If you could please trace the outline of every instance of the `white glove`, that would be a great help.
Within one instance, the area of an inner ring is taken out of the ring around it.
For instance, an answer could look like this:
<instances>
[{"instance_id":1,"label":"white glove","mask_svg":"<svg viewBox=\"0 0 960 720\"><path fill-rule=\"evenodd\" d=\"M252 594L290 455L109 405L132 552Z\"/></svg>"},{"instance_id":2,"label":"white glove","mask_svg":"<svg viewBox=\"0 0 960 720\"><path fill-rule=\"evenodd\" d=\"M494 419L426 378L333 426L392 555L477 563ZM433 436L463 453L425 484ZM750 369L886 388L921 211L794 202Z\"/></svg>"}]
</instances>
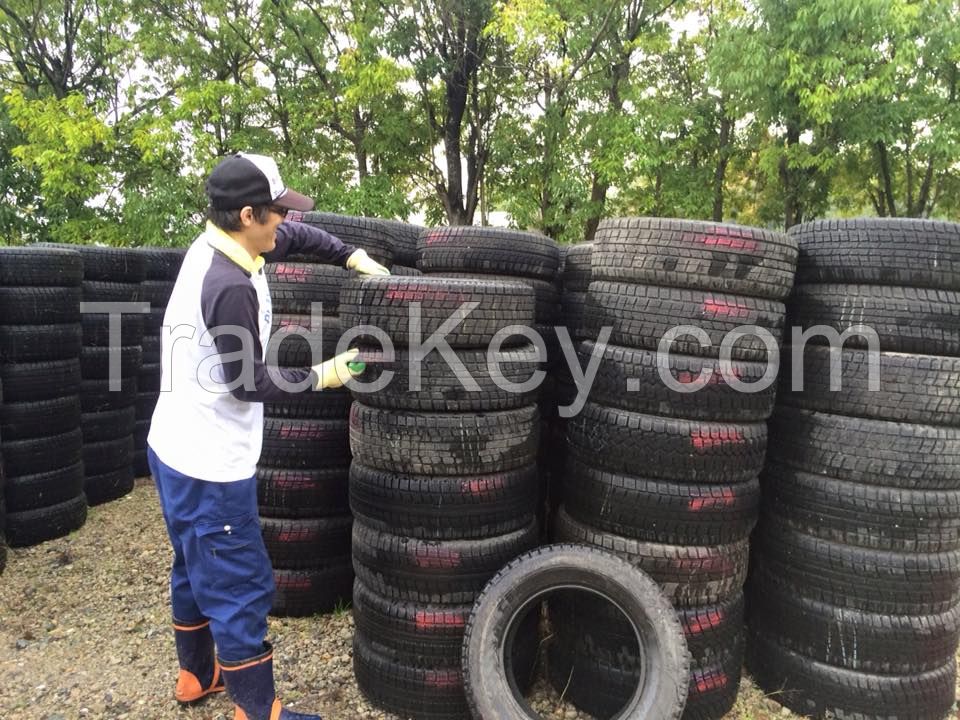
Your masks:
<instances>
[{"instance_id":1,"label":"white glove","mask_svg":"<svg viewBox=\"0 0 960 720\"><path fill-rule=\"evenodd\" d=\"M315 390L329 389L342 387L349 379L363 372L363 367L351 368L347 365L358 356L359 350L354 347L311 368L319 376Z\"/></svg>"},{"instance_id":2,"label":"white glove","mask_svg":"<svg viewBox=\"0 0 960 720\"><path fill-rule=\"evenodd\" d=\"M369 257L365 250L359 249L350 255L346 263L347 268L358 272L365 275L382 276L390 276L390 271L385 267Z\"/></svg>"}]
</instances>

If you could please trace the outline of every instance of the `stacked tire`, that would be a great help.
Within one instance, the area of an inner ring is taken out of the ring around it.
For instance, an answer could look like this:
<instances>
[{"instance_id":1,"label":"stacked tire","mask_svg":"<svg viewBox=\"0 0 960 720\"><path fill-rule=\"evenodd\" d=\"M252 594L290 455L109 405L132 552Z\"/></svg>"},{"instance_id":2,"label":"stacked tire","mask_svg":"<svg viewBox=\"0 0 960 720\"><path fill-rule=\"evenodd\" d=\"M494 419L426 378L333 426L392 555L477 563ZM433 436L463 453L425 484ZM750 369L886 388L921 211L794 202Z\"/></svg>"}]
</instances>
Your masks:
<instances>
[{"instance_id":1,"label":"stacked tire","mask_svg":"<svg viewBox=\"0 0 960 720\"><path fill-rule=\"evenodd\" d=\"M391 269L391 274L410 275L417 275L417 245L420 234L426 229L421 226L394 220L379 220L379 222L393 238L393 265Z\"/></svg>"},{"instance_id":2,"label":"stacked tire","mask_svg":"<svg viewBox=\"0 0 960 720\"><path fill-rule=\"evenodd\" d=\"M5 480L5 476L2 455L0 451L0 574L2 574L6 567L8 553L6 540L5 529L6 513L4 492ZM2 408L2 383L0 383L0 408ZM2 435L0 435L0 449L2 449Z\"/></svg>"},{"instance_id":3,"label":"stacked tire","mask_svg":"<svg viewBox=\"0 0 960 720\"><path fill-rule=\"evenodd\" d=\"M265 405L264 443L258 470L259 507L264 538L274 569L276 591L272 615L299 616L328 612L349 602L352 593L351 526L348 493L350 459L348 420L351 398L348 389L308 390L289 402ZM273 332L266 362L282 367L307 368L335 355L342 332L338 312L340 288L355 274L340 267L316 262L309 254L266 265L273 304ZM389 264L389 243L371 220L307 212L302 221L319 226L349 243L373 248L371 253Z\"/></svg>"},{"instance_id":4,"label":"stacked tire","mask_svg":"<svg viewBox=\"0 0 960 720\"><path fill-rule=\"evenodd\" d=\"M763 517L755 543L749 595L750 670L760 685L793 710L814 716L902 718L940 720L955 705L956 653L960 631L960 357L960 226L928 220L815 221L790 230L800 247L797 286L790 303L791 319L805 331L818 326L841 333L858 324L875 330L880 351L871 353L869 338L851 334L842 350L830 351L823 336L811 336L807 345L784 348L785 364L763 480ZM831 360L837 361L839 387L831 388Z\"/></svg>"},{"instance_id":5,"label":"stacked tire","mask_svg":"<svg viewBox=\"0 0 960 720\"><path fill-rule=\"evenodd\" d=\"M652 576L671 598L685 630L692 661L685 719L721 718L732 706L737 695L744 648L742 589L748 566L748 539L757 518L760 497L759 484L775 388L770 381L762 392L740 393L736 385L761 382L777 349L784 321L783 298L790 292L797 255L796 244L784 234L731 225L662 219L614 219L601 221L594 240L584 318L593 338L609 328L609 345L587 339L576 347L582 368L596 355L600 366L582 410L566 422L567 468L562 485L563 504L554 522L557 542L583 542L616 551ZM582 709L601 717L613 716L633 693L640 673L633 631L615 609L584 601L571 605L561 596L550 607L555 636L549 657L552 682ZM758 326L770 336L771 350L753 334L732 343L729 363L720 363L720 345L726 334L743 325ZM671 339L664 334L676 326L686 327Z\"/></svg>"},{"instance_id":6,"label":"stacked tire","mask_svg":"<svg viewBox=\"0 0 960 720\"><path fill-rule=\"evenodd\" d=\"M27 546L65 535L85 524L88 502L84 494L83 441L81 430L81 339L80 306L83 263L77 250L42 247L0 247L0 380L4 394L0 407L0 450L3 456L6 539L12 547Z\"/></svg>"},{"instance_id":7,"label":"stacked tire","mask_svg":"<svg viewBox=\"0 0 960 720\"><path fill-rule=\"evenodd\" d=\"M368 366L357 380L368 385L392 373L392 381L374 392L356 386L350 418L351 466L350 501L353 512L354 609L354 670L360 690L374 705L402 716L425 720L455 720L469 716L461 671L461 648L466 622L474 601L485 585L509 560L537 545L538 527L536 519L538 414L535 390L508 392L497 385L486 362L486 347L501 327L532 322L535 296L524 284L498 280L386 277L357 280L343 288L340 313L346 327L373 325L385 331L397 349L393 358L361 337L361 358ZM477 302L479 306L447 335L456 370L435 352L411 366L409 316L412 304L420 304L423 337L429 337L464 302ZM505 380L517 384L529 379L538 367L537 352L519 336L507 339L499 367ZM472 391L465 388L467 372L476 384ZM419 386L411 374L411 367L420 369ZM534 652L533 635L522 647Z\"/></svg>"},{"instance_id":8,"label":"stacked tire","mask_svg":"<svg viewBox=\"0 0 960 720\"><path fill-rule=\"evenodd\" d=\"M158 399L161 387L161 337L164 314L185 255L185 249L171 248L143 248L138 251L143 261L145 278L141 285L141 299L150 305L149 312L143 316L144 330L142 341L142 364L138 373L137 394L135 406L134 451L134 472L137 477L149 476L150 472L146 456L147 438L153 413Z\"/></svg>"},{"instance_id":9,"label":"stacked tire","mask_svg":"<svg viewBox=\"0 0 960 720\"><path fill-rule=\"evenodd\" d=\"M555 382L556 371L563 363L555 328L562 322L559 277L561 250L553 240L540 234L500 228L464 226L424 229L419 237L417 247L417 266L425 275L486 280L522 282L534 291L535 303L533 323L529 326L544 340L544 354L541 368L546 374L538 395L544 453L538 460L540 521L545 526L545 512L557 458L549 452L551 438L555 437L558 397Z\"/></svg>"},{"instance_id":10,"label":"stacked tire","mask_svg":"<svg viewBox=\"0 0 960 720\"><path fill-rule=\"evenodd\" d=\"M119 321L119 336L114 336L111 330L110 313L94 312L90 305L85 305L82 321L83 343L81 354L81 392L84 472L84 491L91 506L117 499L129 493L134 488L134 434L136 423L137 382L142 363L143 315L132 308L124 308ZM145 261L137 250L89 246L78 246L83 259L83 303L140 303ZM119 372L115 375L111 368L111 356L117 352L114 361Z\"/></svg>"}]
</instances>

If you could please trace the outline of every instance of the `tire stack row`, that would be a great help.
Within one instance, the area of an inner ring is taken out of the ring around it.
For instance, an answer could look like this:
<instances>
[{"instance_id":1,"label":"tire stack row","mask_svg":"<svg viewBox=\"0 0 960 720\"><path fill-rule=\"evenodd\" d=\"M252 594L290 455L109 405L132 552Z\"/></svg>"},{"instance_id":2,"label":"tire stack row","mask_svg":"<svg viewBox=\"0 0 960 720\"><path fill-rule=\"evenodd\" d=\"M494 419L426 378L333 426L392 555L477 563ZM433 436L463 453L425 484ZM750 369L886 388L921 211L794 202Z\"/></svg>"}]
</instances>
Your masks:
<instances>
[{"instance_id":1,"label":"tire stack row","mask_svg":"<svg viewBox=\"0 0 960 720\"><path fill-rule=\"evenodd\" d=\"M501 327L533 321L534 294L521 283L496 280L393 277L356 280L345 287L340 300L344 326L374 325L387 333L397 349L393 359L363 339L361 358L368 366L359 379L363 384L382 380L385 372L393 373L392 382L374 393L355 388L350 418L351 466L350 501L353 512L354 610L354 670L360 689L370 702L385 710L420 720L453 720L469 717L461 670L461 649L466 620L484 584L512 558L538 544L538 525L536 520L538 415L535 390L513 393L497 388L485 359L487 345ZM454 370L434 351L420 363L420 385L411 377L409 313L414 302L420 306L423 337L431 336L462 303L477 302L477 308L445 336L460 367ZM505 344L500 367L505 379L517 384L529 378L539 366L536 350L516 336ZM522 644L527 658L537 650L532 640ZM476 384L474 392L463 387L468 372Z\"/></svg>"},{"instance_id":2,"label":"tire stack row","mask_svg":"<svg viewBox=\"0 0 960 720\"><path fill-rule=\"evenodd\" d=\"M559 277L561 250L553 240L540 234L491 227L457 226L426 229L421 233L417 246L417 267L426 275L494 281L521 282L533 289L535 299L534 320L530 326L544 340L541 368L546 374L539 391L539 405L543 454L538 458L539 478L539 519L545 531L547 500L557 466L556 456L549 450L556 440L558 396L555 383L556 370L563 362L555 327L562 324Z\"/></svg>"},{"instance_id":3,"label":"tire stack row","mask_svg":"<svg viewBox=\"0 0 960 720\"><path fill-rule=\"evenodd\" d=\"M4 493L5 485L5 475L2 454L2 434L0 434L0 574L2 574L6 567L8 553L5 533L6 509ZM0 383L0 408L2 408L3 397L2 396L2 383Z\"/></svg>"},{"instance_id":4,"label":"tire stack row","mask_svg":"<svg viewBox=\"0 0 960 720\"><path fill-rule=\"evenodd\" d=\"M83 343L81 354L81 393L84 472L84 491L91 506L117 499L129 493L134 488L134 434L136 419L137 382L142 363L143 314L125 309L120 317L118 337L112 336L109 313L84 312L82 317ZM144 260L139 251L131 249L77 246L83 259L83 303L138 303L141 299L141 285L145 278ZM110 354L118 349L118 375L111 377Z\"/></svg>"},{"instance_id":5,"label":"tire stack row","mask_svg":"<svg viewBox=\"0 0 960 720\"><path fill-rule=\"evenodd\" d=\"M613 219L600 222L594 242L585 313L586 326L596 339L603 327L611 329L608 345L583 340L576 350L584 369L595 354L600 367L581 412L566 422L567 464L555 526L556 541L583 542L618 552L652 576L673 601L684 627L691 656L691 674L685 719L717 719L730 710L737 696L744 649L742 588L747 574L749 535L757 519L760 497L758 476L762 468L775 387L771 382L763 392L739 393L734 385L759 381L767 370L768 348L752 334L733 343L729 368L722 369L718 352L725 335L739 326L757 326L770 334L775 352L784 324L784 299L792 285L797 255L796 244L784 234L731 225L662 219ZM554 685L579 707L602 718L614 715L635 690L640 671L632 629L612 606L564 600L563 595L550 604L556 641L551 646L549 672ZM671 341L660 339L676 326L687 327Z\"/></svg>"},{"instance_id":6,"label":"tire stack row","mask_svg":"<svg viewBox=\"0 0 960 720\"><path fill-rule=\"evenodd\" d=\"M351 523L348 495L350 459L348 420L351 398L349 391L343 388L307 392L290 402L265 405L264 445L258 469L259 507L265 543L273 565L276 592L272 614L284 616L301 616L327 612L348 603L352 594ZM273 333L266 362L283 367L309 367L334 356L342 333L338 311L340 288L356 273L317 261L312 255L300 254L266 266L273 304ZM392 243L378 221L320 213L305 213L300 221L320 227L348 243L365 248L372 257L389 266L392 259Z\"/></svg>"},{"instance_id":7,"label":"tire stack row","mask_svg":"<svg viewBox=\"0 0 960 720\"><path fill-rule=\"evenodd\" d=\"M871 353L866 338L854 334L832 352L822 335L784 349L784 368L763 481L763 518L756 536L748 600L751 647L748 667L761 686L794 711L817 716L940 720L955 706L956 654L960 629L960 282L960 225L916 220L817 221L790 229L801 248L796 287L789 306L792 323L806 330L819 326L842 332L861 324L876 331L880 352ZM831 360L837 361L839 388L831 390ZM871 365L879 374L871 389Z\"/></svg>"},{"instance_id":8,"label":"tire stack row","mask_svg":"<svg viewBox=\"0 0 960 720\"><path fill-rule=\"evenodd\" d=\"M0 404L0 445L5 473L6 537L11 546L25 546L60 537L82 526L87 517L82 450L80 353L82 337L80 307L83 266L79 251L46 247L0 247L0 381L3 387L3 400Z\"/></svg>"},{"instance_id":9,"label":"tire stack row","mask_svg":"<svg viewBox=\"0 0 960 720\"><path fill-rule=\"evenodd\" d=\"M133 462L135 477L149 476L150 472L146 456L147 438L153 413L159 396L161 385L161 336L164 314L186 251L178 248L144 248L137 251L143 260L145 278L141 284L141 300L150 303L149 312L143 316L144 331L142 341L142 364L138 373L137 392L135 407L134 450Z\"/></svg>"}]
</instances>

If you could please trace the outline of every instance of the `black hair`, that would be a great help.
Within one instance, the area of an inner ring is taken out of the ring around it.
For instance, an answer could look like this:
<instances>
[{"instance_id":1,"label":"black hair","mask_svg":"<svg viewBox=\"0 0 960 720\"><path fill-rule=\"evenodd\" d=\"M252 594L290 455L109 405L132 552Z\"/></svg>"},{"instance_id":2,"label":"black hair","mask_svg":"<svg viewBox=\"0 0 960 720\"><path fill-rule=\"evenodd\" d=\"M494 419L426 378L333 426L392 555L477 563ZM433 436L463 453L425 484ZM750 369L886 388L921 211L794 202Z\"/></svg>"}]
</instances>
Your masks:
<instances>
[{"instance_id":1,"label":"black hair","mask_svg":"<svg viewBox=\"0 0 960 720\"><path fill-rule=\"evenodd\" d=\"M222 230L227 231L239 231L242 227L240 216L242 208L227 210L219 210L209 206L207 213L207 218L216 226ZM267 221L270 209L269 205L259 205L255 206L251 206L255 220L262 225Z\"/></svg>"}]
</instances>

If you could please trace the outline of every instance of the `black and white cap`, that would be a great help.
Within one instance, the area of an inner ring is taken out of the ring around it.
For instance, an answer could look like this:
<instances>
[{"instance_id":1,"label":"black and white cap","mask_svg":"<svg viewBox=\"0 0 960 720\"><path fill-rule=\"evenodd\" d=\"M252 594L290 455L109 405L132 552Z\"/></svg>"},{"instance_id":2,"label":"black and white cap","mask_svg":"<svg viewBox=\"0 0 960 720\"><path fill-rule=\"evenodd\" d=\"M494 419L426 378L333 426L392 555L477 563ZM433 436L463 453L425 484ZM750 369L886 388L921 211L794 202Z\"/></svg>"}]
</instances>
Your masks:
<instances>
[{"instance_id":1,"label":"black and white cap","mask_svg":"<svg viewBox=\"0 0 960 720\"><path fill-rule=\"evenodd\" d=\"M224 159L214 168L206 182L206 191L212 208L219 210L232 210L247 206L270 205L305 212L314 209L314 200L285 187L276 163L271 157L256 154L238 153Z\"/></svg>"}]
</instances>

